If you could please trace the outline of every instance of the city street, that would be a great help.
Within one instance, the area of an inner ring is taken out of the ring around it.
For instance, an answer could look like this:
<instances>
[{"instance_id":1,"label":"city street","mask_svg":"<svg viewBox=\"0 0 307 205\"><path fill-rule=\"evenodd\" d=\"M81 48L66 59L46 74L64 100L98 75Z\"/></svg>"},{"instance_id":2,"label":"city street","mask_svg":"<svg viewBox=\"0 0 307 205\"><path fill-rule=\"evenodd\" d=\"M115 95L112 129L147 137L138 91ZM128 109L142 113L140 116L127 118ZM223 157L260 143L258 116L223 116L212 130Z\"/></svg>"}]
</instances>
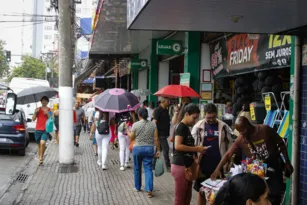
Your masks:
<instances>
[{"instance_id":1,"label":"city street","mask_svg":"<svg viewBox=\"0 0 307 205\"><path fill-rule=\"evenodd\" d=\"M32 159L36 152L36 146L35 142L30 142L26 150L26 156L18 156L18 153L15 151L4 150L0 150L0 199L6 191L11 185L14 181L19 172L22 171L29 162Z\"/></svg>"},{"instance_id":2,"label":"city street","mask_svg":"<svg viewBox=\"0 0 307 205\"><path fill-rule=\"evenodd\" d=\"M133 168L122 171L119 170L119 162L118 149L113 150L109 149L108 160L109 170L105 171L98 167L96 161L97 159L93 153L91 141L88 140L88 134L81 133L80 147L75 149L75 164L69 167L65 166L60 166L58 162L58 145L53 142L49 142L46 152L46 158L43 166L37 166L37 161L34 154L31 156L34 160L30 160L21 173L26 176L24 181L16 181L0 200L0 205L9 205L13 204L32 205L50 204L54 205L71 204L104 204L108 205L123 204L130 205L138 204L169 205L173 204L174 194L174 183L173 178L170 173L165 172L161 177L154 177L154 197L149 199L143 187L141 192L134 192L134 185ZM193 198L191 204L196 204L196 192L193 190ZM143 186L144 184L144 174L143 176Z\"/></svg>"}]
</instances>

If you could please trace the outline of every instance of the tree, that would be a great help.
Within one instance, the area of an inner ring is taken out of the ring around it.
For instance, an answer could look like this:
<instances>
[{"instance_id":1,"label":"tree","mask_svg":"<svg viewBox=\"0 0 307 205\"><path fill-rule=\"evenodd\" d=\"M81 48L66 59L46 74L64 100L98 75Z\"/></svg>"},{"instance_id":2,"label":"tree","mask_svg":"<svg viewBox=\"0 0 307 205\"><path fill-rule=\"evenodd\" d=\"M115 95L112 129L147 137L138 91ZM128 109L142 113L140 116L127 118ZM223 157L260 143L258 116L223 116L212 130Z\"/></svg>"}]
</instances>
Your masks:
<instances>
[{"instance_id":1,"label":"tree","mask_svg":"<svg viewBox=\"0 0 307 205\"><path fill-rule=\"evenodd\" d=\"M5 42L2 40L0 40L0 78L1 78L5 77L9 75L9 65L6 59L6 56L4 48Z\"/></svg>"},{"instance_id":2,"label":"tree","mask_svg":"<svg viewBox=\"0 0 307 205\"><path fill-rule=\"evenodd\" d=\"M22 64L19 66L14 68L8 80L10 81L13 77L20 77L31 78L44 79L45 77L46 68L45 64L42 60L34 58L30 56L27 55L22 57Z\"/></svg>"}]
</instances>

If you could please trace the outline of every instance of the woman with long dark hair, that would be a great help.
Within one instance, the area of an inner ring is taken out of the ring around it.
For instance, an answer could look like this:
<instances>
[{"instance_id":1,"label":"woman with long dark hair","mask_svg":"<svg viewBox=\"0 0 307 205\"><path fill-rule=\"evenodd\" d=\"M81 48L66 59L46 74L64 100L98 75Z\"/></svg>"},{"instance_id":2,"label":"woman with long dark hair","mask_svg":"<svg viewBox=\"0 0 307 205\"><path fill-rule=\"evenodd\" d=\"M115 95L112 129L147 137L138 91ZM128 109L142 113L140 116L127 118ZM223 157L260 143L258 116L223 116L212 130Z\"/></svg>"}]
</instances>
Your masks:
<instances>
[{"instance_id":1,"label":"woman with long dark hair","mask_svg":"<svg viewBox=\"0 0 307 205\"><path fill-rule=\"evenodd\" d=\"M262 178L257 175L252 174L248 173L243 173L234 176L227 182L221 188L217 194L213 205L271 205L268 195L269 193L269 189L266 183Z\"/></svg>"}]
</instances>

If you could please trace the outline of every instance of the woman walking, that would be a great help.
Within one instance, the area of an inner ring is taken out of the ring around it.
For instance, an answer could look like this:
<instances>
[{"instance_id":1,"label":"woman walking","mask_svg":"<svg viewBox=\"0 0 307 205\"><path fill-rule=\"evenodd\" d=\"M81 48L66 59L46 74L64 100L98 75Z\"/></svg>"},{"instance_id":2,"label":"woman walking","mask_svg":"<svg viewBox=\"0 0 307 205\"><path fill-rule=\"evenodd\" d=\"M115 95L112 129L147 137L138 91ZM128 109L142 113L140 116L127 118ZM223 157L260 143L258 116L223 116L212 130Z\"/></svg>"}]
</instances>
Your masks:
<instances>
[{"instance_id":1,"label":"woman walking","mask_svg":"<svg viewBox=\"0 0 307 205\"><path fill-rule=\"evenodd\" d=\"M93 134L95 131L95 136L98 147L98 160L97 162L98 166L101 166L103 170L107 170L108 168L106 163L108 151L108 145L110 141L110 128L109 117L109 113L105 112L103 112L99 110L100 111L96 111L95 116L94 122L91 129L90 136L91 140L93 138ZM99 129L102 124L105 128L105 131L104 129L105 134L102 134L100 129L99 131Z\"/></svg>"},{"instance_id":2,"label":"woman walking","mask_svg":"<svg viewBox=\"0 0 307 205\"><path fill-rule=\"evenodd\" d=\"M45 96L41 98L41 102L42 106L38 108L36 108L35 112L32 118L33 121L37 120L36 124L35 133L35 139L38 145L39 165L43 164L45 150L46 148L46 142L48 139L48 135L49 135L46 131L46 123L50 115L51 117L52 113L49 107L47 107L47 105L49 102L49 98L46 96Z\"/></svg>"},{"instance_id":3,"label":"woman walking","mask_svg":"<svg viewBox=\"0 0 307 205\"><path fill-rule=\"evenodd\" d=\"M153 188L153 180L152 163L154 155L154 144L158 148L160 148L160 145L158 137L158 132L155 123L147 120L148 118L148 112L146 108L140 108L138 111L138 115L139 121L133 124L132 131L128 130L127 132L130 139L135 141L133 149L134 171L134 182L136 191L140 191L142 183L141 178L142 180L142 163L143 163L145 175L145 189L148 194L149 199L154 195L152 194ZM160 155L160 150L157 150L156 156L159 157Z\"/></svg>"},{"instance_id":4,"label":"woman walking","mask_svg":"<svg viewBox=\"0 0 307 205\"><path fill-rule=\"evenodd\" d=\"M194 163L194 159L197 155L198 152L203 153L207 148L203 146L194 146L195 141L191 134L189 127L194 125L198 119L200 111L197 105L191 103L186 105L182 108L183 116L175 131L174 148L173 161L171 167L171 173L174 178L175 182L175 196L174 205L189 205L191 200L192 194L192 182L186 179L185 173L187 168L188 168Z\"/></svg>"},{"instance_id":5,"label":"woman walking","mask_svg":"<svg viewBox=\"0 0 307 205\"><path fill-rule=\"evenodd\" d=\"M124 172L125 168L130 168L129 160L130 156L130 152L129 148L131 141L128 136L126 132L131 131L133 123L135 122L135 114L131 113L131 115L130 119L126 122L121 123L118 130L118 137L120 150L119 153L120 161L121 167L120 165L120 170Z\"/></svg>"},{"instance_id":6,"label":"woman walking","mask_svg":"<svg viewBox=\"0 0 307 205\"><path fill-rule=\"evenodd\" d=\"M54 104L53 111L54 124L56 129L55 131L56 139L56 144L60 143L59 142L59 108L58 104Z\"/></svg>"}]
</instances>

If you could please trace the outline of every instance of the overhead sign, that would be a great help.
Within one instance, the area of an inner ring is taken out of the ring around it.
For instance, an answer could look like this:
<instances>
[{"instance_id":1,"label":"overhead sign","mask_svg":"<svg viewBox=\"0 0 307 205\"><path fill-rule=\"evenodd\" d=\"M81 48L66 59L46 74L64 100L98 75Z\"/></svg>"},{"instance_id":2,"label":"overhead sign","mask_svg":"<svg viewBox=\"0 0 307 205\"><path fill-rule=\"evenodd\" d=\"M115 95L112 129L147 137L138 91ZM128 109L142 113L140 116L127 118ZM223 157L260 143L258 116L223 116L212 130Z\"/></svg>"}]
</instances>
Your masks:
<instances>
[{"instance_id":1,"label":"overhead sign","mask_svg":"<svg viewBox=\"0 0 307 205\"><path fill-rule=\"evenodd\" d=\"M158 40L157 43L157 54L160 55L181 55L183 50L182 41L172 40Z\"/></svg>"},{"instance_id":2,"label":"overhead sign","mask_svg":"<svg viewBox=\"0 0 307 205\"><path fill-rule=\"evenodd\" d=\"M215 78L234 75L268 69L290 67L291 55L291 36L273 35L245 34L238 34L230 37L226 40L221 40L211 44L210 43L211 66Z\"/></svg>"},{"instance_id":3,"label":"overhead sign","mask_svg":"<svg viewBox=\"0 0 307 205\"><path fill-rule=\"evenodd\" d=\"M145 59L132 59L131 62L131 69L143 69L147 67L148 65L148 61Z\"/></svg>"}]
</instances>

